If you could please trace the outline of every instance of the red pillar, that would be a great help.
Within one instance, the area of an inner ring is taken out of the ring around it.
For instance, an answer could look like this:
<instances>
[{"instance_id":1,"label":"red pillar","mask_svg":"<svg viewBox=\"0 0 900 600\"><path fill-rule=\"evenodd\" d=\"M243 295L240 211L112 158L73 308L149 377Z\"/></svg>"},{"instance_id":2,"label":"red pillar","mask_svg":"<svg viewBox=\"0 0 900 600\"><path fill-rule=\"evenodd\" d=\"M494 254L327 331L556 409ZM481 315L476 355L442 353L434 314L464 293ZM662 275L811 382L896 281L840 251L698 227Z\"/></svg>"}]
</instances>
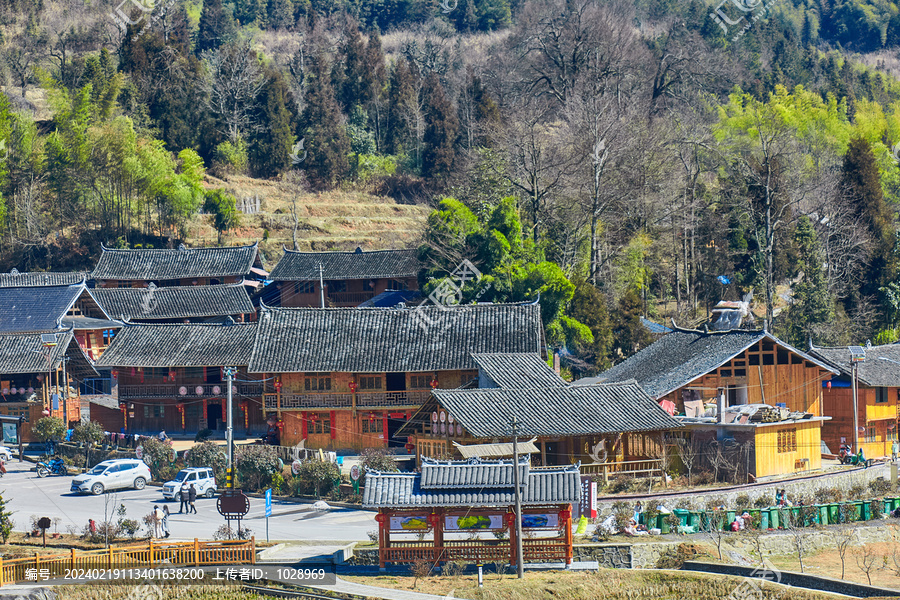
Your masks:
<instances>
[{"instance_id":1,"label":"red pillar","mask_svg":"<svg viewBox=\"0 0 900 600\"><path fill-rule=\"evenodd\" d=\"M444 524L444 511L440 508L436 508L432 515L433 535L434 545L433 562L437 563L442 557L444 546L443 530Z\"/></svg>"},{"instance_id":2,"label":"red pillar","mask_svg":"<svg viewBox=\"0 0 900 600\"><path fill-rule=\"evenodd\" d=\"M380 569L384 569L386 565L384 550L388 547L388 537L387 530L388 516L381 508L376 516L376 520L379 528L379 565Z\"/></svg>"},{"instance_id":3,"label":"red pillar","mask_svg":"<svg viewBox=\"0 0 900 600\"><path fill-rule=\"evenodd\" d=\"M506 513L507 527L509 532L510 548L510 565L514 566L517 565L517 558L516 551L517 547L515 513L511 511Z\"/></svg>"},{"instance_id":4,"label":"red pillar","mask_svg":"<svg viewBox=\"0 0 900 600\"><path fill-rule=\"evenodd\" d=\"M388 424L389 420L388 413L384 412L382 417L383 425L383 439L386 446L389 445L389 426Z\"/></svg>"},{"instance_id":5,"label":"red pillar","mask_svg":"<svg viewBox=\"0 0 900 600\"><path fill-rule=\"evenodd\" d=\"M559 516L560 525L564 528L565 554L565 561L567 565L572 563L573 555L572 515L571 508L565 507L560 511Z\"/></svg>"}]
</instances>

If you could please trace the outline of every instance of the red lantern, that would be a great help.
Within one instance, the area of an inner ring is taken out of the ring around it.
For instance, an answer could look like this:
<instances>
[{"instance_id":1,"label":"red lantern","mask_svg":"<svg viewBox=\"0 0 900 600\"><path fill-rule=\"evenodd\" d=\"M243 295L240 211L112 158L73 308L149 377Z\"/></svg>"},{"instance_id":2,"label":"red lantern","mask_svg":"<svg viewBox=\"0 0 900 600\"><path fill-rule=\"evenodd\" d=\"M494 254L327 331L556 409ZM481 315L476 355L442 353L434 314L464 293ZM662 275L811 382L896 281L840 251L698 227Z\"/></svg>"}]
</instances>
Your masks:
<instances>
[{"instance_id":1,"label":"red lantern","mask_svg":"<svg viewBox=\"0 0 900 600\"><path fill-rule=\"evenodd\" d=\"M274 382L274 386L278 392L281 390L282 384L280 377L276 377Z\"/></svg>"},{"instance_id":2,"label":"red lantern","mask_svg":"<svg viewBox=\"0 0 900 600\"><path fill-rule=\"evenodd\" d=\"M386 519L386 515L382 513L378 513L375 517L376 522L380 523L378 524L382 524L384 523Z\"/></svg>"},{"instance_id":3,"label":"red lantern","mask_svg":"<svg viewBox=\"0 0 900 600\"><path fill-rule=\"evenodd\" d=\"M349 388L351 392L352 393L356 393L358 385L356 382L350 382L349 384Z\"/></svg>"},{"instance_id":4,"label":"red lantern","mask_svg":"<svg viewBox=\"0 0 900 600\"><path fill-rule=\"evenodd\" d=\"M169 373L169 378L171 382L174 382L176 378L176 371L174 370L170 370Z\"/></svg>"},{"instance_id":5,"label":"red lantern","mask_svg":"<svg viewBox=\"0 0 900 600\"><path fill-rule=\"evenodd\" d=\"M430 384L432 388L432 389L436 389L438 387L439 383L436 377L431 380Z\"/></svg>"},{"instance_id":6,"label":"red lantern","mask_svg":"<svg viewBox=\"0 0 900 600\"><path fill-rule=\"evenodd\" d=\"M832 387L832 382L829 380L826 384L827 389L831 389Z\"/></svg>"}]
</instances>

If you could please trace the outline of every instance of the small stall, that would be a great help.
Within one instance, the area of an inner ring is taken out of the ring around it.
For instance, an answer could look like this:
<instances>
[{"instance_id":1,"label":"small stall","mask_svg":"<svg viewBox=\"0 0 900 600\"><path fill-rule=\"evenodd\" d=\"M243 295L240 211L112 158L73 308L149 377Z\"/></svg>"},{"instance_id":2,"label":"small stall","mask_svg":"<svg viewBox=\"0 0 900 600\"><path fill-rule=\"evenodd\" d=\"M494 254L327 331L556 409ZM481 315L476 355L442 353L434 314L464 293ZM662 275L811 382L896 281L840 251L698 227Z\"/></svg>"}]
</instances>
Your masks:
<instances>
[{"instance_id":1,"label":"small stall","mask_svg":"<svg viewBox=\"0 0 900 600\"><path fill-rule=\"evenodd\" d=\"M420 473L397 473L367 472L363 506L379 509L376 519L379 525L379 564L382 569L389 563L412 563L423 559L438 563L447 561L516 563L515 490L513 460L490 461L473 458L466 461L438 461L423 459ZM563 562L570 565L572 559L572 520L571 505L579 503L581 490L579 466L573 465L533 469L525 458L518 465L522 509L523 553L525 562Z\"/></svg>"}]
</instances>

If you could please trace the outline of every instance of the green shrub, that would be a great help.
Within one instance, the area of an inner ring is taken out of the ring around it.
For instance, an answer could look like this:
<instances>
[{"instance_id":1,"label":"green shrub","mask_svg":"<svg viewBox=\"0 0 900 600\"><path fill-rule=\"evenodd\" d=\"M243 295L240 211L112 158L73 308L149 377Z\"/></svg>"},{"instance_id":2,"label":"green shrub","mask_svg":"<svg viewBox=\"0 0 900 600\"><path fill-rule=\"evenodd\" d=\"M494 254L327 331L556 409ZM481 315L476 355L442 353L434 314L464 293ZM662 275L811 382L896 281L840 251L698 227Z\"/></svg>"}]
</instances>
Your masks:
<instances>
[{"instance_id":1,"label":"green shrub","mask_svg":"<svg viewBox=\"0 0 900 600\"><path fill-rule=\"evenodd\" d=\"M143 461L149 466L153 479L165 481L172 479L177 472L173 458L173 449L170 443L161 441L154 437L150 437L141 441L141 445L143 449Z\"/></svg>"},{"instance_id":2,"label":"green shrub","mask_svg":"<svg viewBox=\"0 0 900 600\"><path fill-rule=\"evenodd\" d=\"M212 442L204 442L194 446L188 451L186 465L192 467L199 467L212 468L214 472L216 480L218 486L222 487L225 483L225 470L227 466L227 456L222 447Z\"/></svg>"},{"instance_id":3,"label":"green shrub","mask_svg":"<svg viewBox=\"0 0 900 600\"><path fill-rule=\"evenodd\" d=\"M213 159L213 170L220 174L234 173L235 174L246 174L248 170L248 156L246 143L240 138L235 145L228 141L220 143L216 148Z\"/></svg>"},{"instance_id":4,"label":"green shrub","mask_svg":"<svg viewBox=\"0 0 900 600\"><path fill-rule=\"evenodd\" d=\"M32 432L37 439L42 442L51 441L59 441L65 438L66 432L66 426L62 419L55 417L43 417L37 421L32 428Z\"/></svg>"},{"instance_id":5,"label":"green shrub","mask_svg":"<svg viewBox=\"0 0 900 600\"><path fill-rule=\"evenodd\" d=\"M758 497L757 497L755 501L753 502L753 506L760 509L770 507L770 500L767 496L763 495Z\"/></svg>"},{"instance_id":6,"label":"green shrub","mask_svg":"<svg viewBox=\"0 0 900 600\"><path fill-rule=\"evenodd\" d=\"M195 436L194 442L204 442L208 440L212 436L213 432L211 429L207 428L199 431Z\"/></svg>"},{"instance_id":7,"label":"green shrub","mask_svg":"<svg viewBox=\"0 0 900 600\"><path fill-rule=\"evenodd\" d=\"M235 454L234 463L237 479L243 488L250 491L260 491L269 487L275 474L280 472L281 465L274 448L267 446L248 445L238 448Z\"/></svg>"},{"instance_id":8,"label":"green shrub","mask_svg":"<svg viewBox=\"0 0 900 600\"><path fill-rule=\"evenodd\" d=\"M751 503L750 498L748 494L741 494L736 497L735 502L735 508L740 511L750 507Z\"/></svg>"},{"instance_id":9,"label":"green shrub","mask_svg":"<svg viewBox=\"0 0 900 600\"><path fill-rule=\"evenodd\" d=\"M366 472L370 471L389 472L399 472L397 464L392 455L382 448L366 448L360 455L361 477L359 482L361 486L364 485Z\"/></svg>"},{"instance_id":10,"label":"green shrub","mask_svg":"<svg viewBox=\"0 0 900 600\"><path fill-rule=\"evenodd\" d=\"M309 460L301 463L300 470L296 477L297 485L294 489L296 494L314 494L317 498L329 493L340 483L340 468L334 463L327 461Z\"/></svg>"},{"instance_id":11,"label":"green shrub","mask_svg":"<svg viewBox=\"0 0 900 600\"><path fill-rule=\"evenodd\" d=\"M76 442L84 442L90 444L99 444L105 437L105 432L99 423L92 421L78 423L74 428L72 438Z\"/></svg>"}]
</instances>

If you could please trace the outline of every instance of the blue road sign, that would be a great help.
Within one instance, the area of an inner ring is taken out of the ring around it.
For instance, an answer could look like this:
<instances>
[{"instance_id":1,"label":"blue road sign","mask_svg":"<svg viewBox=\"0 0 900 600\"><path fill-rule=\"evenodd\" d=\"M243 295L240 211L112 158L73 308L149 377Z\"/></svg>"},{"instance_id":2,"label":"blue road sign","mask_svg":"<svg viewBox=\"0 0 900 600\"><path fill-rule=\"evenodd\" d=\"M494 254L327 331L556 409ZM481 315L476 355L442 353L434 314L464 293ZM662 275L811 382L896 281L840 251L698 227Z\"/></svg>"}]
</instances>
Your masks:
<instances>
[{"instance_id":1,"label":"blue road sign","mask_svg":"<svg viewBox=\"0 0 900 600\"><path fill-rule=\"evenodd\" d=\"M265 495L265 516L270 518L272 510L272 488L266 490Z\"/></svg>"}]
</instances>

